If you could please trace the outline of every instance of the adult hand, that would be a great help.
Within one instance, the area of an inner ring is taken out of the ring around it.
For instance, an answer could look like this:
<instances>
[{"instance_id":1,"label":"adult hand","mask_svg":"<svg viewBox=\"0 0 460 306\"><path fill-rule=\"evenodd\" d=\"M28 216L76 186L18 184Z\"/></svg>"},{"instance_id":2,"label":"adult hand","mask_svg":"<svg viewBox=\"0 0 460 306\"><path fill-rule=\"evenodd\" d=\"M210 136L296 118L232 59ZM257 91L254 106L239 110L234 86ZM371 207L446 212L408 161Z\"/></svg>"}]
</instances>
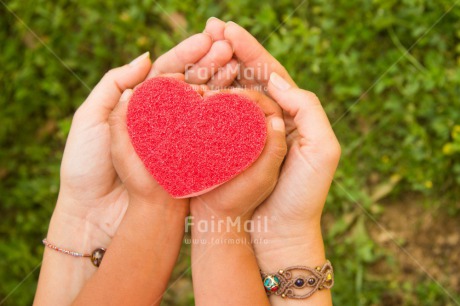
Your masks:
<instances>
[{"instance_id":1,"label":"adult hand","mask_svg":"<svg viewBox=\"0 0 460 306\"><path fill-rule=\"evenodd\" d=\"M253 216L253 220L258 224L255 228L263 228L267 231L254 232L252 236L254 240L260 242L266 240L267 244L261 243L253 244L260 268L267 272L274 272L285 267L296 265L307 265L314 266L324 264L325 257L320 225L322 211L341 153L340 146L319 100L313 93L299 89L283 67L244 29L232 22L226 24L215 18L208 21L205 31L211 34L214 39L227 39L232 43L237 58L243 67L263 67L260 75L253 80L243 79L245 85L267 85L268 93L282 108L286 125L286 138L288 146L288 152L280 174L278 184L268 199L258 207ZM330 293L323 291L302 302L324 305L330 304ZM275 297L271 300L274 306L280 301ZM299 300L290 300L288 304L295 305Z\"/></svg>"},{"instance_id":2,"label":"adult hand","mask_svg":"<svg viewBox=\"0 0 460 306\"><path fill-rule=\"evenodd\" d=\"M127 196L124 187L113 166L110 151L110 136L108 122L109 115L125 89L132 88L144 80L149 72L149 78L160 73L184 73L187 66L194 65L190 70L207 69L212 65L218 66L228 61L231 56L231 46L225 42L213 44L209 35L197 34L187 39L165 54L160 57L151 65L148 56L144 55L129 65L114 69L108 72L75 114L64 153L61 169L61 188L55 214L69 216L75 220L83 220L92 227L99 229L102 235L95 243L105 246L116 230L126 208ZM206 77L188 80L197 84L207 83Z\"/></svg>"},{"instance_id":3,"label":"adult hand","mask_svg":"<svg viewBox=\"0 0 460 306\"><path fill-rule=\"evenodd\" d=\"M226 23L212 16L207 22L204 32L210 35L215 42L220 41L228 41L232 45L234 52L234 58L227 64L231 67L238 66L238 74L228 73L229 67L225 65L226 69L221 71L214 77L217 79L231 79L231 81L235 81L235 85L242 87L261 89L265 90L268 83L270 74L275 71L292 85L296 86L294 82L290 77L287 71L252 35L239 25L231 21Z\"/></svg>"},{"instance_id":4,"label":"adult hand","mask_svg":"<svg viewBox=\"0 0 460 306\"><path fill-rule=\"evenodd\" d=\"M260 43L243 28L232 22L225 23L213 17L208 20L205 31L211 35L214 40L225 39L231 42L236 58L243 67L263 67L259 78L257 74L251 79L244 79L244 74L241 81L247 84L267 86L268 93L283 109L286 126L286 138L288 146L288 152L282 169L277 187L267 201L256 212L279 216L279 221L287 220L291 221L298 220L299 224L312 223L318 224L327 193L340 157L340 147L319 100L313 93L299 89L282 65L266 51ZM297 226L289 225L290 231Z\"/></svg>"},{"instance_id":5,"label":"adult hand","mask_svg":"<svg viewBox=\"0 0 460 306\"><path fill-rule=\"evenodd\" d=\"M273 221L268 228L269 233L254 233L266 238L294 240L307 242L312 234L320 234L320 222L322 211L340 156L340 147L325 113L318 98L312 93L292 86L274 72L268 85L268 91L283 109L288 120L292 121L294 128L287 135L289 149L276 188L270 196L257 210L253 218L268 216ZM271 248L277 248L273 244Z\"/></svg>"},{"instance_id":6,"label":"adult hand","mask_svg":"<svg viewBox=\"0 0 460 306\"><path fill-rule=\"evenodd\" d=\"M87 253L96 248L107 246L118 227L127 208L128 194L113 165L110 149L110 131L108 121L109 115L117 103L123 91L134 87L147 77L162 73L184 72L188 66L205 69L207 65L222 66L231 59L232 49L228 42L213 43L211 35L197 34L187 39L155 61L152 66L147 53L141 56L130 64L110 70L104 77L77 111L74 117L64 153L61 169L61 185L58 199L48 231L48 241L61 247ZM78 260L47 249L44 255L39 284L35 300L37 304L66 304L74 298L85 282L95 271L87 259ZM68 286L68 291L62 289L60 294L46 294L58 285ZM200 84L208 82L207 75L194 80Z\"/></svg>"},{"instance_id":7,"label":"adult hand","mask_svg":"<svg viewBox=\"0 0 460 306\"><path fill-rule=\"evenodd\" d=\"M325 113L318 98L310 92L293 87L276 73L272 73L268 86L268 92L279 104L284 110L286 119L292 121L292 129L288 135L289 150L276 187L268 199L260 205L254 214L253 219L263 231L254 231L251 236L258 241L267 241L267 243L254 244L255 252L261 269L270 273L290 266L303 265L314 267L322 265L326 261L320 225L322 211L340 156L340 147ZM316 293L306 301L302 301L302 305L332 305L330 291L324 290ZM273 305L284 302L277 297L271 297ZM299 300L290 300L287 305L300 305ZM263 228L260 223L264 224Z\"/></svg>"}]
</instances>

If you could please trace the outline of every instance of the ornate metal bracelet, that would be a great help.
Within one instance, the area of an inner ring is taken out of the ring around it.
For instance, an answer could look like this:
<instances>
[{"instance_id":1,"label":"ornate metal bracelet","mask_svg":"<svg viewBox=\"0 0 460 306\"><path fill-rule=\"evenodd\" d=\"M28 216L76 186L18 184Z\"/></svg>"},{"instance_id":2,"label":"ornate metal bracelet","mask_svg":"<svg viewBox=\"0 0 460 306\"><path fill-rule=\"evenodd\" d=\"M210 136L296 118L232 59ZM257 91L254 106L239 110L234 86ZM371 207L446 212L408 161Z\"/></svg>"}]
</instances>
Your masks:
<instances>
[{"instance_id":1,"label":"ornate metal bracelet","mask_svg":"<svg viewBox=\"0 0 460 306\"><path fill-rule=\"evenodd\" d=\"M334 283L333 267L328 259L324 265L313 268L302 266L293 266L280 270L276 273L268 274L261 271L264 287L268 295L275 295L283 297L281 298L304 299L310 297L315 292L322 289L330 289ZM302 274L306 272L308 274Z\"/></svg>"},{"instance_id":2,"label":"ornate metal bracelet","mask_svg":"<svg viewBox=\"0 0 460 306\"><path fill-rule=\"evenodd\" d=\"M47 238L43 238L42 242L45 246L54 250L58 252L76 257L86 257L90 258L91 261L94 266L99 267L102 261L102 259L105 253L106 249L102 248L98 248L94 250L91 254L88 254L80 253L60 248L51 243L47 241Z\"/></svg>"}]
</instances>

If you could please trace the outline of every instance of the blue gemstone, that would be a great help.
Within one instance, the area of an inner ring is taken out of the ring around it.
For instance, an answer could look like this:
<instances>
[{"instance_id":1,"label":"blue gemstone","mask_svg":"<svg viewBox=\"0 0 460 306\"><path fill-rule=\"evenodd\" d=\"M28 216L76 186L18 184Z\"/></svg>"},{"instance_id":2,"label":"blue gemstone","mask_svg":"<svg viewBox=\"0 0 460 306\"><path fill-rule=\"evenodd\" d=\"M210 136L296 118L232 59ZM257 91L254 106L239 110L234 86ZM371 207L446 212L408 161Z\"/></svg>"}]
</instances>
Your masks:
<instances>
[{"instance_id":1,"label":"blue gemstone","mask_svg":"<svg viewBox=\"0 0 460 306\"><path fill-rule=\"evenodd\" d=\"M297 279L294 284L295 284L296 287L302 287L304 284L304 280L302 279Z\"/></svg>"}]
</instances>

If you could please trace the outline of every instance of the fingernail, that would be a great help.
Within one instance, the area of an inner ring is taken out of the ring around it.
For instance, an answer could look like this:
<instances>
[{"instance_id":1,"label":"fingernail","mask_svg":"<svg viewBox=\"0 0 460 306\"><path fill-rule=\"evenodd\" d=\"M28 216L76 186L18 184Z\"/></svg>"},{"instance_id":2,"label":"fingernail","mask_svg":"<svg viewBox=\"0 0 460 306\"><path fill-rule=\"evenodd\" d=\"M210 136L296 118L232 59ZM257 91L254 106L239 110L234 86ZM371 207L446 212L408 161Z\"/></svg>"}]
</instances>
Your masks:
<instances>
[{"instance_id":1,"label":"fingernail","mask_svg":"<svg viewBox=\"0 0 460 306\"><path fill-rule=\"evenodd\" d=\"M270 75L270 82L278 89L282 91L285 91L292 87L291 86L288 82L275 72L272 72Z\"/></svg>"},{"instance_id":2,"label":"fingernail","mask_svg":"<svg viewBox=\"0 0 460 306\"><path fill-rule=\"evenodd\" d=\"M283 132L285 128L284 120L283 119L278 117L274 117L271 121L271 125L273 129L273 130Z\"/></svg>"},{"instance_id":3,"label":"fingernail","mask_svg":"<svg viewBox=\"0 0 460 306\"><path fill-rule=\"evenodd\" d=\"M133 60L133 61L130 62L129 65L130 66L134 67L135 66L150 56L150 52L146 51L148 52L146 52Z\"/></svg>"},{"instance_id":4,"label":"fingernail","mask_svg":"<svg viewBox=\"0 0 460 306\"><path fill-rule=\"evenodd\" d=\"M207 25L210 21L215 20L219 20L219 19L213 16L209 18L208 19L206 23Z\"/></svg>"},{"instance_id":5,"label":"fingernail","mask_svg":"<svg viewBox=\"0 0 460 306\"><path fill-rule=\"evenodd\" d=\"M121 96L119 100L120 103L123 103L128 102L133 92L133 90L132 89L128 89L124 91Z\"/></svg>"}]
</instances>

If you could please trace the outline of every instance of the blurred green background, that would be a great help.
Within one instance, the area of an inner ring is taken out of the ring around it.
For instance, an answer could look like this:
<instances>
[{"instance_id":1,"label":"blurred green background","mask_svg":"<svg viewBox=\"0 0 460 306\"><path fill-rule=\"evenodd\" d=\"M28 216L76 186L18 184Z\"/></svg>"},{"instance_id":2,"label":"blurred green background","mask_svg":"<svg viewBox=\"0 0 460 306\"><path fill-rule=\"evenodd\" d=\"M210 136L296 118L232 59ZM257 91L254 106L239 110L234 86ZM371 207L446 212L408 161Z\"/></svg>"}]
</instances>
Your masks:
<instances>
[{"instance_id":1,"label":"blurred green background","mask_svg":"<svg viewBox=\"0 0 460 306\"><path fill-rule=\"evenodd\" d=\"M328 256L336 266L336 285L333 292L334 305L460 305L459 247L460 185L460 6L449 0L363 0L309 1L271 0L193 1L189 0L153 1L98 1L94 0L56 1L1 0L0 5L0 216L0 305L30 305L34 295L43 248L40 242L45 235L59 187L59 164L73 113L89 93L77 76L92 88L110 67L122 65L148 49L157 57L191 34L202 31L208 17L213 16L235 21L248 29L288 70L300 86L316 92L322 101L342 145L343 155L326 207L323 224ZM189 265L189 247L184 247L163 305L193 305Z\"/></svg>"}]
</instances>

